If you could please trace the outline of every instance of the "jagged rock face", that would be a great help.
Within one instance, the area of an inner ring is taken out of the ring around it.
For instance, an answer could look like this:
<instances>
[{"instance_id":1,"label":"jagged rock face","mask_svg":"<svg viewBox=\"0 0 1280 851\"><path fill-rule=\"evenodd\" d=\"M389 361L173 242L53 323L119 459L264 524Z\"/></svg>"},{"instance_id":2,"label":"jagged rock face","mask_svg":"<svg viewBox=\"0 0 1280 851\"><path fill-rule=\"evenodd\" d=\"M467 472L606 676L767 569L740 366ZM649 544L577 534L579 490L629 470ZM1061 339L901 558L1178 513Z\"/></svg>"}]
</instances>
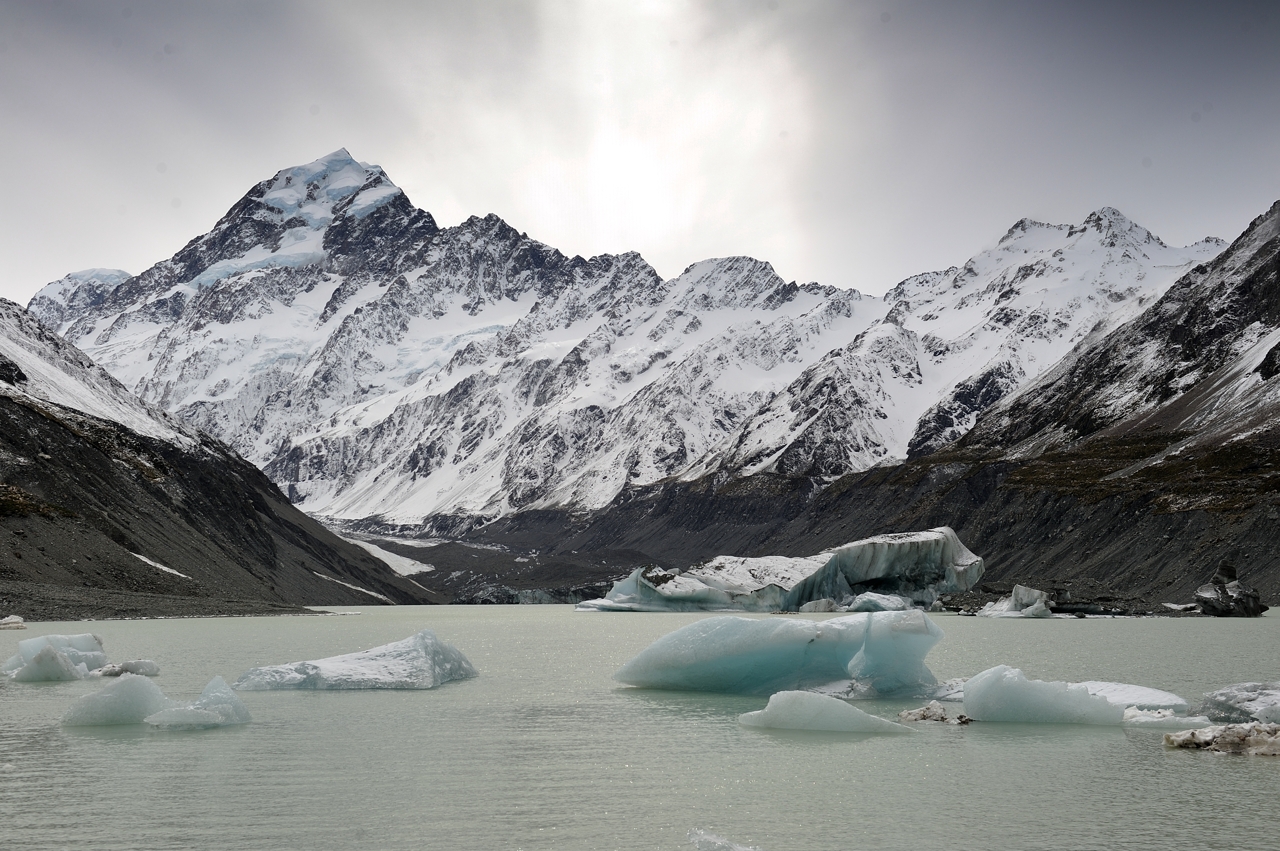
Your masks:
<instances>
[{"instance_id":1,"label":"jagged rock face","mask_svg":"<svg viewBox=\"0 0 1280 851\"><path fill-rule=\"evenodd\" d=\"M1015 398L997 408L965 438L968 445L1002 447L1020 445L1022 454L1034 453L1116 427L1127 433L1157 430L1190 434L1190 442L1202 446L1220 446L1244 435L1257 439L1265 432L1273 432L1280 400L1280 383L1274 382L1280 333L1280 201L1216 258L1193 268L1137 318L1078 351Z\"/></svg>"},{"instance_id":2,"label":"jagged rock face","mask_svg":"<svg viewBox=\"0 0 1280 851\"><path fill-rule=\"evenodd\" d=\"M766 471L828 479L894 458L931 451L965 433L978 413L1048 368L1096 326L1110 327L1169 285L1180 270L1212 257L1222 245L1213 241L1173 249L1109 209L1074 227L1019 222L998 245L958 268L909 278L881 301L845 289L783 282L768 264L748 258L709 259L666 281L636 254L573 259L518 232L493 215L441 230L378 170L340 151L255 186L212 230L169 259L104 293L53 284L34 299L44 316L146 399L225 440L264 470L304 509L321 516L456 528L458 522L541 508L595 509L605 506L627 487L714 474L721 480Z\"/></svg>"}]
</instances>

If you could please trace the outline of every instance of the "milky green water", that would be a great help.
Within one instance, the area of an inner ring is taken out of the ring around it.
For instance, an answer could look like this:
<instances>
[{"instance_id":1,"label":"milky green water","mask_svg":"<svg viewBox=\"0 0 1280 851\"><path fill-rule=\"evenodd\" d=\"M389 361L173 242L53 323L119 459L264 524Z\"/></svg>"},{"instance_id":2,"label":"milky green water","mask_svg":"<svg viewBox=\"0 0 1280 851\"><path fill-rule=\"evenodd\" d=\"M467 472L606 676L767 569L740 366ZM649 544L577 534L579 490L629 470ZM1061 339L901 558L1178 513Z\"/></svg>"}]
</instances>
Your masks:
<instances>
[{"instance_id":1,"label":"milky green water","mask_svg":"<svg viewBox=\"0 0 1280 851\"><path fill-rule=\"evenodd\" d=\"M18 640L49 632L97 632L113 661L152 657L163 669L157 682L170 697L193 699L214 674L232 680L249 667L345 653L397 640L427 626L468 654L482 676L431 691L244 692L255 722L242 728L169 733L142 727L62 728L57 721L73 698L101 688L102 681L0 685L0 768L0 813L0 848L27 849L689 849L694 827L759 849L1280 849L1280 759L1165 750L1157 731L1058 725L923 725L910 737L768 732L738 726L737 714L764 707L765 699L635 690L613 683L611 673L657 637L706 615L576 613L564 606L372 608L358 616L129 621L34 625L26 631L0 632L0 660L14 652ZM935 616L946 636L927 659L939 679L967 675L1004 662L1042 679L1126 681L1166 689L1195 700L1206 690L1242 680L1280 680L1280 618L1014 621ZM859 707L889 717L912 703L868 702Z\"/></svg>"}]
</instances>

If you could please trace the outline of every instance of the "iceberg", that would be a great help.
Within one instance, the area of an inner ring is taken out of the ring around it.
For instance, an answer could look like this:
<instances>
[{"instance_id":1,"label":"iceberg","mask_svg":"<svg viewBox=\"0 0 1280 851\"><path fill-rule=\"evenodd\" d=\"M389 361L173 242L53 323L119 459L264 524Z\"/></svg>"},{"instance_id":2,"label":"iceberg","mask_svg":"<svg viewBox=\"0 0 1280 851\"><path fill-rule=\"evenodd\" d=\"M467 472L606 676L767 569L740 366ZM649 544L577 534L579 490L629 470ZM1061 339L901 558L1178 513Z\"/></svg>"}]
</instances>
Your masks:
<instances>
[{"instance_id":1,"label":"iceberg","mask_svg":"<svg viewBox=\"0 0 1280 851\"><path fill-rule=\"evenodd\" d=\"M173 704L153 681L143 676L126 673L97 692L77 699L64 714L61 723L66 726L95 726L133 724L140 723L148 716L165 709L170 708Z\"/></svg>"},{"instance_id":2,"label":"iceberg","mask_svg":"<svg viewBox=\"0 0 1280 851\"><path fill-rule=\"evenodd\" d=\"M786 618L751 619L732 616L710 617L686 626L660 638L627 663L613 676L617 681L637 687L762 695L843 681L857 683L865 697L930 689L937 681L922 660L930 648L942 638L942 631L922 611L912 611L861 613L820 621Z\"/></svg>"},{"instance_id":3,"label":"iceberg","mask_svg":"<svg viewBox=\"0 0 1280 851\"><path fill-rule=\"evenodd\" d=\"M837 548L825 565L790 589L785 604L786 610L793 610L808 600L826 597L843 600L865 591L895 594L927 606L937 601L939 594L968 591L979 581L985 569L984 560L967 549L950 527L939 527L925 531L883 535L857 541Z\"/></svg>"},{"instance_id":4,"label":"iceberg","mask_svg":"<svg viewBox=\"0 0 1280 851\"><path fill-rule=\"evenodd\" d=\"M1055 604L1048 597L1046 592L1020 585L1014 585L1011 596L1002 598L998 602L989 603L976 613L978 617L997 617L1046 618L1051 617L1050 607Z\"/></svg>"},{"instance_id":5,"label":"iceberg","mask_svg":"<svg viewBox=\"0 0 1280 851\"><path fill-rule=\"evenodd\" d=\"M1200 710L1218 723L1247 723L1255 720L1270 723L1280 723L1280 682L1263 683L1251 682L1231 685L1205 695L1205 701Z\"/></svg>"},{"instance_id":6,"label":"iceberg","mask_svg":"<svg viewBox=\"0 0 1280 851\"><path fill-rule=\"evenodd\" d=\"M798 611L809 604L828 599L835 605L806 611L892 611L919 604L927 607L937 601L939 594L970 590L983 574L984 560L970 552L948 526L925 531L884 535L853 542L817 555L795 558L776 556L753 558L720 556L682 572L651 567L641 568L616 583L605 598L579 603L577 609L585 611L740 611L755 612Z\"/></svg>"},{"instance_id":7,"label":"iceberg","mask_svg":"<svg viewBox=\"0 0 1280 851\"><path fill-rule=\"evenodd\" d=\"M0 668L0 672L9 673L14 680L24 682L72 680L81 678L107 664L107 658L103 650L102 640L99 636L87 633L74 635L46 635L23 640L18 643L18 653L8 659Z\"/></svg>"},{"instance_id":8,"label":"iceberg","mask_svg":"<svg viewBox=\"0 0 1280 851\"><path fill-rule=\"evenodd\" d=\"M15 615L11 615L0 619L0 630L10 630L27 629L22 617Z\"/></svg>"},{"instance_id":9,"label":"iceberg","mask_svg":"<svg viewBox=\"0 0 1280 851\"><path fill-rule=\"evenodd\" d=\"M346 689L430 689L450 681L474 677L479 674L459 649L439 640L431 630L425 629L407 639L359 652L315 660L254 668L242 674L232 686L236 690L307 689L325 690Z\"/></svg>"},{"instance_id":10,"label":"iceberg","mask_svg":"<svg viewBox=\"0 0 1280 851\"><path fill-rule=\"evenodd\" d=\"M803 691L783 691L771 695L765 709L739 715L739 723L744 726L781 729L855 733L894 733L911 732L907 727L865 712L837 698Z\"/></svg>"},{"instance_id":11,"label":"iceberg","mask_svg":"<svg viewBox=\"0 0 1280 851\"><path fill-rule=\"evenodd\" d=\"M1032 723L1064 723L1117 725L1123 722L1124 708L1112 703L1104 696L1091 694L1085 686L1077 683L1029 680L1020 669L1000 665L982 672L969 679L964 686L964 713L976 721L994 721Z\"/></svg>"},{"instance_id":12,"label":"iceberg","mask_svg":"<svg viewBox=\"0 0 1280 851\"><path fill-rule=\"evenodd\" d=\"M1218 752L1273 756L1280 756L1280 724L1253 722L1245 724L1232 724L1191 729L1164 735L1164 745L1168 748L1206 749Z\"/></svg>"},{"instance_id":13,"label":"iceberg","mask_svg":"<svg viewBox=\"0 0 1280 851\"><path fill-rule=\"evenodd\" d=\"M203 729L248 723L252 720L247 708L221 676L215 676L194 703L184 706L171 706L147 715L142 720L153 726L166 729Z\"/></svg>"}]
</instances>

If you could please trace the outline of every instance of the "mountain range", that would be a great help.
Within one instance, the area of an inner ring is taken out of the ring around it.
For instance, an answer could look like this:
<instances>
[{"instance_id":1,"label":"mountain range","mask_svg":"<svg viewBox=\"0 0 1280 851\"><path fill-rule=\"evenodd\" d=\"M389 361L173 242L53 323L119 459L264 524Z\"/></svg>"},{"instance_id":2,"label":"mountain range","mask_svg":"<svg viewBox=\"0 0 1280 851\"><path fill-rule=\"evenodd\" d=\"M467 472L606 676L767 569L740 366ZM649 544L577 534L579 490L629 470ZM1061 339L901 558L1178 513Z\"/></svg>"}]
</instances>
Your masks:
<instances>
[{"instance_id":1,"label":"mountain range","mask_svg":"<svg viewBox=\"0 0 1280 851\"><path fill-rule=\"evenodd\" d=\"M720 483L764 473L804 477L823 486L841 476L936 450L965 434L981 412L1042 374L1090 335L1102 335L1151 304L1186 271L1215 257L1226 244L1215 239L1173 248L1109 207L1072 226L1019 221L993 245L953 268L911 277L880 298L827 286L783 281L766 262L740 257L703 261L665 280L637 254L567 257L490 215L442 229L380 170L339 151L257 184L206 234L139 275L99 270L71 275L40 290L28 308L148 402L219 438L267 473L297 505L316 517L436 534L457 534L523 511L598 512L630 489L712 476Z\"/></svg>"}]
</instances>

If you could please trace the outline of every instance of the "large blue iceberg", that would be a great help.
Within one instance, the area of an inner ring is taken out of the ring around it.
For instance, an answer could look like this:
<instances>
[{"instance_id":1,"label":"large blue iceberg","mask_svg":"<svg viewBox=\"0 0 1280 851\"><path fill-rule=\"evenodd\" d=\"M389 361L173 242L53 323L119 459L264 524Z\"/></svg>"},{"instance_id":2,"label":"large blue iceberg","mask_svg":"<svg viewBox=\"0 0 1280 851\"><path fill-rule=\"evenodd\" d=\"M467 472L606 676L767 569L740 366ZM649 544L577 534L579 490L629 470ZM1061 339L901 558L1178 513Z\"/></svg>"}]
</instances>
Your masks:
<instances>
[{"instance_id":1,"label":"large blue iceberg","mask_svg":"<svg viewBox=\"0 0 1280 851\"><path fill-rule=\"evenodd\" d=\"M949 526L918 532L882 535L850 543L818 555L794 558L777 556L750 558L722 556L679 573L651 567L638 569L616 584L605 598L579 603L579 610L602 611L738 611L757 612L796 611L827 600L821 611L896 608L914 604L929 607L942 594L971 590L984 573L984 560L968 550Z\"/></svg>"},{"instance_id":2,"label":"large blue iceberg","mask_svg":"<svg viewBox=\"0 0 1280 851\"><path fill-rule=\"evenodd\" d=\"M920 610L911 611L859 613L818 622L788 618L753 619L729 616L709 617L663 636L627 663L613 677L622 683L645 688L706 691L762 695L783 691L818 687L864 697L928 693L937 681L923 661L930 648L942 638L942 630ZM855 688L830 688L840 681Z\"/></svg>"}]
</instances>

